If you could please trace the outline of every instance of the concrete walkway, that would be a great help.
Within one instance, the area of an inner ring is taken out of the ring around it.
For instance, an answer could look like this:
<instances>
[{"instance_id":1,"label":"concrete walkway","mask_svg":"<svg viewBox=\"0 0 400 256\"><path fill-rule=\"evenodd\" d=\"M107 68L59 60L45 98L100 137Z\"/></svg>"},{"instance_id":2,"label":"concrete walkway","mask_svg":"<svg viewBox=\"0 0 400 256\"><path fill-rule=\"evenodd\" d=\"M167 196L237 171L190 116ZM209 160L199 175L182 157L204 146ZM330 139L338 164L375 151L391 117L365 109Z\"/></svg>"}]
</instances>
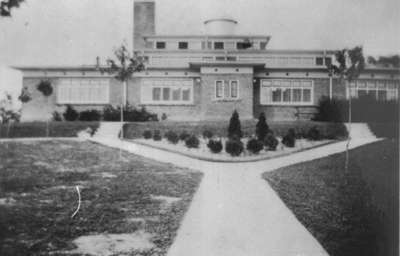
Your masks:
<instances>
[{"instance_id":1,"label":"concrete walkway","mask_svg":"<svg viewBox=\"0 0 400 256\"><path fill-rule=\"evenodd\" d=\"M318 242L296 218L267 183L261 177L262 173L286 166L301 162L308 161L344 151L347 142L340 142L279 158L250 163L219 163L207 162L163 151L110 138L97 138L93 141L117 148L121 148L133 153L179 166L199 170L205 174L181 225L176 238L168 253L169 256L185 256L189 255L210 256L261 255L297 256L304 255L313 256L328 255ZM357 129L352 129L350 148L354 148L378 140L372 136L357 137Z\"/></svg>"}]
</instances>

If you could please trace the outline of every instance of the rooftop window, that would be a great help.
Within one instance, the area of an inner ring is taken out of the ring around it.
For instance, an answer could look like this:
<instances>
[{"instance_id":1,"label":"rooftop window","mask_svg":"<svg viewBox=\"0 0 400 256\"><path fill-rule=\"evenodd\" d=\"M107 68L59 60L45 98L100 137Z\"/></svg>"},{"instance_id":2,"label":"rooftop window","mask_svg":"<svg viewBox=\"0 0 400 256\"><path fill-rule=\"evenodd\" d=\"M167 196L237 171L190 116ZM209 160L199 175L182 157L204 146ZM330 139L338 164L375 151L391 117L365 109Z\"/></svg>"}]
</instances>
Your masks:
<instances>
[{"instance_id":1,"label":"rooftop window","mask_svg":"<svg viewBox=\"0 0 400 256\"><path fill-rule=\"evenodd\" d=\"M178 48L181 49L188 49L188 42L179 42L178 44Z\"/></svg>"},{"instance_id":2,"label":"rooftop window","mask_svg":"<svg viewBox=\"0 0 400 256\"><path fill-rule=\"evenodd\" d=\"M162 41L158 41L157 43L156 41L156 49L165 49L166 47L166 42Z\"/></svg>"},{"instance_id":3,"label":"rooftop window","mask_svg":"<svg viewBox=\"0 0 400 256\"><path fill-rule=\"evenodd\" d=\"M224 42L214 42L214 49L224 49Z\"/></svg>"},{"instance_id":4,"label":"rooftop window","mask_svg":"<svg viewBox=\"0 0 400 256\"><path fill-rule=\"evenodd\" d=\"M322 66L323 64L323 58L321 57L317 57L316 60L316 65L318 66Z\"/></svg>"},{"instance_id":5,"label":"rooftop window","mask_svg":"<svg viewBox=\"0 0 400 256\"><path fill-rule=\"evenodd\" d=\"M244 41L242 42L237 42L236 47L236 48L240 50L245 49L251 48L254 45L249 41Z\"/></svg>"}]
</instances>

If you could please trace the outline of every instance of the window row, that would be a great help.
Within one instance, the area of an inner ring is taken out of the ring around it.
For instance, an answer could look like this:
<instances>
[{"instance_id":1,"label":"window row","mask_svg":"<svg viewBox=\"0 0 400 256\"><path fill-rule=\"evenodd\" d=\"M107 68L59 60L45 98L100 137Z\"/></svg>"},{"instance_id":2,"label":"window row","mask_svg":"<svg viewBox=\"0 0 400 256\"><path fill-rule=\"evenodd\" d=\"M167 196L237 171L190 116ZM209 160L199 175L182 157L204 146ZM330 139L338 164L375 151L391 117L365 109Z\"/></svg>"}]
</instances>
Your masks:
<instances>
[{"instance_id":1,"label":"window row","mask_svg":"<svg viewBox=\"0 0 400 256\"><path fill-rule=\"evenodd\" d=\"M236 80L219 80L215 81L215 99L218 100L234 100L239 99L239 82Z\"/></svg>"},{"instance_id":2,"label":"window row","mask_svg":"<svg viewBox=\"0 0 400 256\"><path fill-rule=\"evenodd\" d=\"M109 103L109 80L99 79L62 79L59 84L57 90L57 103L62 104L105 104Z\"/></svg>"},{"instance_id":3,"label":"window row","mask_svg":"<svg viewBox=\"0 0 400 256\"><path fill-rule=\"evenodd\" d=\"M142 83L141 90L141 103L146 104L191 104L193 101L193 80L147 80Z\"/></svg>"},{"instance_id":4,"label":"window row","mask_svg":"<svg viewBox=\"0 0 400 256\"><path fill-rule=\"evenodd\" d=\"M242 41L238 42L232 41L203 41L195 42L181 41L173 42L174 46L172 47L183 50L190 49L198 49L200 46L202 50L207 49L221 50L226 49L236 49L240 50L247 49L255 49L266 50L267 41L256 42ZM146 43L146 47L148 48L163 49L167 49L167 41L156 41L154 42L150 41Z\"/></svg>"},{"instance_id":5,"label":"window row","mask_svg":"<svg viewBox=\"0 0 400 256\"><path fill-rule=\"evenodd\" d=\"M262 80L260 88L260 103L266 105L313 105L313 85L312 81L306 80Z\"/></svg>"},{"instance_id":6,"label":"window row","mask_svg":"<svg viewBox=\"0 0 400 256\"><path fill-rule=\"evenodd\" d=\"M380 101L394 100L398 99L398 88L400 85L395 83L394 81L364 81L355 81L350 83L350 89L347 89L347 98L349 95L353 98L358 98L368 96Z\"/></svg>"}]
</instances>

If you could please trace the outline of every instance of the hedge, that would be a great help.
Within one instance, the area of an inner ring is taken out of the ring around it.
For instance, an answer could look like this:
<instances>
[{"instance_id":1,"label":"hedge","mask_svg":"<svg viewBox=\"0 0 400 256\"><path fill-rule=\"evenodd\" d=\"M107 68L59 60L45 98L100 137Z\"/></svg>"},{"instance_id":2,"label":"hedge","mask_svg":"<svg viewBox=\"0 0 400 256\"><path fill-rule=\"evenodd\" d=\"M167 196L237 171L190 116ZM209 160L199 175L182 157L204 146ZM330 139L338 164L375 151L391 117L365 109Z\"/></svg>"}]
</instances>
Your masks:
<instances>
[{"instance_id":1,"label":"hedge","mask_svg":"<svg viewBox=\"0 0 400 256\"><path fill-rule=\"evenodd\" d=\"M23 122L19 123L12 123L9 127L5 124L0 126L0 138L13 138L36 137L46 137L46 122ZM99 126L99 122L83 122L76 121L72 122L49 122L49 137L76 137L78 132L82 131L89 127L92 129L97 129Z\"/></svg>"},{"instance_id":2,"label":"hedge","mask_svg":"<svg viewBox=\"0 0 400 256\"><path fill-rule=\"evenodd\" d=\"M179 134L185 131L190 134L193 134L200 137L206 129L211 132L217 137L226 137L227 133L228 121L212 121L190 122L185 122L165 121L163 122L136 122L124 124L124 138L130 139L141 138L144 131L157 129L164 133L171 129ZM275 136L283 137L287 133L288 129L292 128L296 131L296 136L304 138L310 129L315 126L320 132L322 138L335 139L347 138L347 131L345 127L342 123L316 122L317 121L285 121L275 122L269 121L269 128L273 131ZM251 136L255 134L255 129L257 120L247 120L241 122L242 131L245 137Z\"/></svg>"}]
</instances>

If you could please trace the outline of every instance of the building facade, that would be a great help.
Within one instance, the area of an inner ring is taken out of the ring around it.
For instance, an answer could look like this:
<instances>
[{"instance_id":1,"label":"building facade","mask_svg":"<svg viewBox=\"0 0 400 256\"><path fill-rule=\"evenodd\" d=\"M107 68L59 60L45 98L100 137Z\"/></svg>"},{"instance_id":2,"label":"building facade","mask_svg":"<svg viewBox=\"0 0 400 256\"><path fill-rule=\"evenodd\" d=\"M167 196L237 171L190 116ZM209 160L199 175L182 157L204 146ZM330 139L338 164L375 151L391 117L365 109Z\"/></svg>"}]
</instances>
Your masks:
<instances>
[{"instance_id":1,"label":"building facade","mask_svg":"<svg viewBox=\"0 0 400 256\"><path fill-rule=\"evenodd\" d=\"M334 59L334 50L271 50L267 48L271 37L267 35L239 35L235 33L236 20L229 18L210 19L204 22L206 34L202 35L159 35L155 33L155 1L134 1L134 27L133 40L135 53L146 57L145 70L134 74L126 88L107 73L100 72L95 65L82 67L20 67L24 74L23 85L32 96L32 100L22 105L22 120L40 120L49 119L54 111L63 112L68 103L79 110L88 109L103 109L105 105L128 104L146 109L159 115L165 114L169 120L227 120L234 110L238 111L242 119L252 119L263 111L269 120L285 120L310 119L315 112L319 101L323 96L340 98L357 97L368 94L379 100L397 100L400 83L400 74L399 69L367 66L357 81L347 85L340 84L338 79L329 75L327 67ZM54 88L53 96L45 97L35 89L37 84L44 79L50 80Z\"/></svg>"}]
</instances>

